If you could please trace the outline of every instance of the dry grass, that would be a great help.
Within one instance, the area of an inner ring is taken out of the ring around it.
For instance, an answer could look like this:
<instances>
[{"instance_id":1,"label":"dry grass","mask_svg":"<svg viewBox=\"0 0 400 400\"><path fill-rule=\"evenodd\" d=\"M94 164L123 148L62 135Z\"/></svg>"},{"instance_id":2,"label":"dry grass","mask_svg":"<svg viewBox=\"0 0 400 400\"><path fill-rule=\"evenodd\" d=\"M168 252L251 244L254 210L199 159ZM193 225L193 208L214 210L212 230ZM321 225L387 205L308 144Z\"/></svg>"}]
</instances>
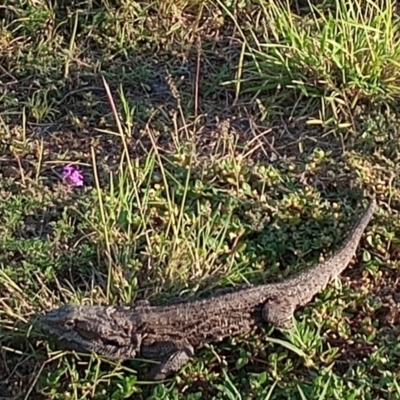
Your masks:
<instances>
[{"instance_id":1,"label":"dry grass","mask_svg":"<svg viewBox=\"0 0 400 400\"><path fill-rule=\"evenodd\" d=\"M371 1L362 9L353 2L326 2L314 8L300 3L227 2L55 2L6 0L0 10L0 178L0 399L163 399L398 398L398 275L400 248L399 141L397 103L397 16L388 2L378 2L383 11L378 14ZM135 374L148 364L134 361L118 365L98 357L61 353L31 322L37 314L66 302L93 303L128 303L144 297L157 304L214 291L219 287L278 280L308 266L335 248L361 209L362 199L375 192L381 205L360 247L357 258L342 278L296 314L297 331L283 334L268 327L243 341L233 340L199 353L199 357L167 383L144 385ZM70 162L80 167L86 176L83 189L67 187L61 179L61 168Z\"/></svg>"}]
</instances>

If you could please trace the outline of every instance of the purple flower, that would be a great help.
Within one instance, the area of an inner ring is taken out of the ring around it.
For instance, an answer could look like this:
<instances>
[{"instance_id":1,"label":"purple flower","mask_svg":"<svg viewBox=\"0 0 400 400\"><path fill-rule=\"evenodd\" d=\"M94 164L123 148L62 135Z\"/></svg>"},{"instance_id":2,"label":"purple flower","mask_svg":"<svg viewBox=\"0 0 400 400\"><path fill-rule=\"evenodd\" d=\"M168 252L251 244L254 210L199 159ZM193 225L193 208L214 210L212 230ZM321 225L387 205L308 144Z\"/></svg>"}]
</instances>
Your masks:
<instances>
[{"instance_id":1,"label":"purple flower","mask_svg":"<svg viewBox=\"0 0 400 400\"><path fill-rule=\"evenodd\" d=\"M77 187L79 186L83 186L83 177L82 173L74 166L72 165L68 165L63 167L63 171L62 176L63 180L72 185Z\"/></svg>"}]
</instances>

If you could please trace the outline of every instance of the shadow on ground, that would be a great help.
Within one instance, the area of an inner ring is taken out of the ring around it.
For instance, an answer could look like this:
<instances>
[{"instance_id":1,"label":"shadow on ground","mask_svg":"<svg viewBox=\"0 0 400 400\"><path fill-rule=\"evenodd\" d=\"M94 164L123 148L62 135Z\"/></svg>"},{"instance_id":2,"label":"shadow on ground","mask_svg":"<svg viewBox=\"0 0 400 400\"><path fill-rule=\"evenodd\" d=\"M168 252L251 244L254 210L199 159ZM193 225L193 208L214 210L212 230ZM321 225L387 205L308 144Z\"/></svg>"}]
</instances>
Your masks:
<instances>
[{"instance_id":1,"label":"shadow on ground","mask_svg":"<svg viewBox=\"0 0 400 400\"><path fill-rule=\"evenodd\" d=\"M113 3L55 1L52 7L40 9L10 1L2 8L0 62L0 175L8 186L3 188L5 197L42 192L47 188L51 201L22 207L21 221L12 227L5 254L0 255L0 261L17 275L19 264L26 263L36 280L37 296L43 309L54 306L49 291L54 289L64 301L70 294L59 282L66 278L76 287L106 286L100 275L91 276L95 266L106 270L104 256L97 253L95 240L75 241L85 236L85 228L76 223L79 217L65 210L76 208L79 197L65 191L60 183L62 166L73 161L84 170L88 190L94 186L92 153L96 156L101 184L108 185L109 172L120 169L123 146L103 83L105 78L114 97L131 157L143 160L153 148L151 137L155 139L157 151L166 156L192 151L189 145L195 145L193 164L200 169L206 164L241 155L249 165L259 161L267 165L287 165L288 171L296 167L296 181L278 185L274 193L276 201L291 193L311 187L325 199L356 204L360 198L359 188L364 187L363 178L374 179L371 170L377 151L396 158L396 148L376 143L375 130L386 123L374 125L359 118L363 132L356 140L343 132L307 125L307 116L301 115L299 98L288 99L286 103L274 104L275 93L262 94L258 99L241 95L235 82L243 49L234 26L219 9L190 9L187 13L169 14L154 7L139 10L121 7ZM40 338L28 339L27 321L19 321L18 307L24 308L23 318L35 315L38 309L27 303L24 294L24 274L12 282L2 275L4 284L0 293L1 315L25 325L18 334L17 324L1 324L0 340L0 392L5 396L23 398L43 372L36 358L36 347L44 346ZM259 224L256 230L241 239L252 243L255 258L265 257L282 264L265 275L285 276L299 257L305 264L314 261L323 243L321 232L331 232L337 221L312 221L312 209L307 210L307 224L291 209L293 219L273 216L271 224L261 224L258 213L267 212L250 201L239 217L254 219L246 225ZM309 160L318 148L332 158L314 170ZM347 163L346 155L354 149L365 151L360 160ZM57 246L39 249L46 257L38 259L38 248L31 245L45 246L49 237ZM142 281L155 285L157 269L149 275L143 274ZM382 176L394 165L380 160ZM164 279L165 287L177 285L176 281ZM67 233L62 221L77 229ZM396 322L383 308L382 317ZM51 266L55 261L62 269L54 271ZM213 288L213 281L205 282L205 287ZM45 398L31 393L29 399ZM247 19L245 10L237 18ZM47 287L41 279L55 283ZM393 140L399 137L393 130ZM246 212L253 209L252 217Z\"/></svg>"}]
</instances>

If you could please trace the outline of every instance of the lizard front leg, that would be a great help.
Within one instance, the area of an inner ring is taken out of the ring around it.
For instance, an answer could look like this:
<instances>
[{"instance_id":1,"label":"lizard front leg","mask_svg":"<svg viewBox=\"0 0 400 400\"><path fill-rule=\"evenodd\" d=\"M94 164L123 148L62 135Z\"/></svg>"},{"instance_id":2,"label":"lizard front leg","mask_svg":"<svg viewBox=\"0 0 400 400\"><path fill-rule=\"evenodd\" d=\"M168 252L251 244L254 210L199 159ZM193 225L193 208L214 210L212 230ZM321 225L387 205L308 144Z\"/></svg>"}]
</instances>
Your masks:
<instances>
[{"instance_id":1,"label":"lizard front leg","mask_svg":"<svg viewBox=\"0 0 400 400\"><path fill-rule=\"evenodd\" d=\"M194 349L188 342L181 340L183 341L161 341L155 342L150 345L143 344L141 351L141 355L146 358L160 360L161 363L152 368L146 376L146 379L151 380L162 380L172 373L177 371L189 361L194 354Z\"/></svg>"},{"instance_id":2,"label":"lizard front leg","mask_svg":"<svg viewBox=\"0 0 400 400\"><path fill-rule=\"evenodd\" d=\"M262 315L264 320L279 328L289 329L293 327L293 322L294 312L296 308L296 305L292 298L288 297L285 298L284 294L282 294L282 298L277 298L269 300L263 305L262 311Z\"/></svg>"}]
</instances>

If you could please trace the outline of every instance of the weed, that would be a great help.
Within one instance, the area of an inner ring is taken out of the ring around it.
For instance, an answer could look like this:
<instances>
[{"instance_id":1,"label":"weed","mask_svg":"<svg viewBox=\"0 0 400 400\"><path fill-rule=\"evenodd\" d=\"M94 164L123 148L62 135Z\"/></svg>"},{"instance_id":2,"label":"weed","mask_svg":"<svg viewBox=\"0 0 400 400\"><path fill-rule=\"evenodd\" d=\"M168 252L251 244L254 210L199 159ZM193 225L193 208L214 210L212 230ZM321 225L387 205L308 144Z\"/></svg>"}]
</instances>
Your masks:
<instances>
[{"instance_id":1,"label":"weed","mask_svg":"<svg viewBox=\"0 0 400 400\"><path fill-rule=\"evenodd\" d=\"M27 1L5 0L0 9L0 396L14 399L210 399L214 398L279 399L370 399L399 397L398 297L400 180L398 137L399 50L397 13L389 1L327 1L322 4L251 1L166 1L140 2L107 0L103 2ZM169 381L151 384L138 378L150 362L138 359L121 364L95 356L62 351L33 324L35 315L68 302L84 304L130 304L137 299L148 299L155 304L206 296L217 290L283 279L313 264L335 249L360 211L362 199L373 193L379 198L379 211L369 226L352 267L296 315L296 329L281 333L268 326L243 338L232 338L217 346L210 345ZM78 186L65 183L65 167L72 166L85 178Z\"/></svg>"}]
</instances>

